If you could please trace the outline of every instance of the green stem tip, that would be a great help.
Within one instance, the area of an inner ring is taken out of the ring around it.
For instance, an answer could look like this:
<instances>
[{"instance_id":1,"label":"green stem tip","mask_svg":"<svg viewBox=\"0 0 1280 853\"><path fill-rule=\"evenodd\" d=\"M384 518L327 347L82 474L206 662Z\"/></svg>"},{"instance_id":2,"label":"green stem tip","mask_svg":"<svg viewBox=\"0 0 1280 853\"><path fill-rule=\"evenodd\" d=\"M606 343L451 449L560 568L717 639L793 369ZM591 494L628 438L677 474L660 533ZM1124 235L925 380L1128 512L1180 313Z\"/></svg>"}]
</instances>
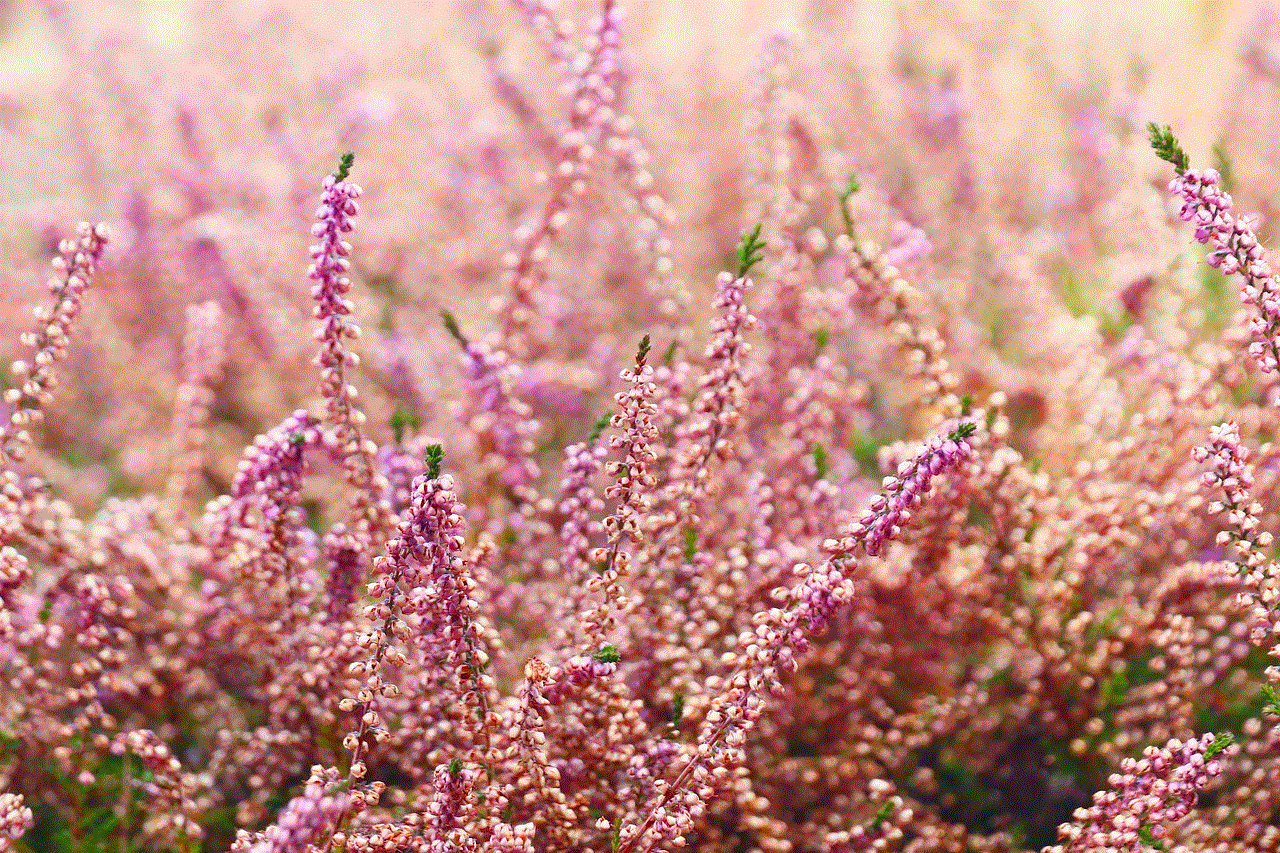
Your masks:
<instances>
[{"instance_id":1,"label":"green stem tip","mask_svg":"<svg viewBox=\"0 0 1280 853\"><path fill-rule=\"evenodd\" d=\"M1148 129L1150 142L1157 156L1173 165L1180 177L1189 167L1189 159L1172 133L1171 129L1167 124L1163 128L1152 122L1148 122Z\"/></svg>"}]
</instances>

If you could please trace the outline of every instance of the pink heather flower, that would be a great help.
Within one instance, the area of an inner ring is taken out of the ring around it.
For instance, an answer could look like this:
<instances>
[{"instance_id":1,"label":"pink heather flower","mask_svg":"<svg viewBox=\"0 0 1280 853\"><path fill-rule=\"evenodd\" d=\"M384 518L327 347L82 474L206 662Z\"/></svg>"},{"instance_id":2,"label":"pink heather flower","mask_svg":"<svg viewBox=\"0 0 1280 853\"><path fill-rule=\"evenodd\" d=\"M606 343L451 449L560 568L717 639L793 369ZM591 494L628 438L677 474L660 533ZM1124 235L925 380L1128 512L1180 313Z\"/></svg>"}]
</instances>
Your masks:
<instances>
[{"instance_id":1,"label":"pink heather flower","mask_svg":"<svg viewBox=\"0 0 1280 853\"><path fill-rule=\"evenodd\" d=\"M1280 567L1270 555L1273 538L1271 533L1260 529L1262 505L1251 498L1254 476L1247 447L1242 444L1237 424L1233 421L1211 427L1208 444L1193 449L1194 460L1202 463L1209 462L1213 467L1202 476L1202 487L1222 496L1209 504L1210 512L1224 516L1228 526L1218 534L1216 544L1234 553L1234 564L1248 591L1241 593L1240 602L1251 614L1253 643L1262 644L1270 636L1280 635L1280 613L1276 613L1276 602L1280 600ZM1273 656L1280 656L1278 647L1270 650Z\"/></svg>"},{"instance_id":2,"label":"pink heather flower","mask_svg":"<svg viewBox=\"0 0 1280 853\"><path fill-rule=\"evenodd\" d=\"M192 775L183 771L182 765L156 733L146 728L119 734L111 742L111 753L121 757L128 751L140 759L150 778L140 789L152 814L166 814L175 830L187 839L198 840L204 837L204 829L193 819L196 809L191 797L198 785Z\"/></svg>"},{"instance_id":3,"label":"pink heather flower","mask_svg":"<svg viewBox=\"0 0 1280 853\"><path fill-rule=\"evenodd\" d=\"M460 761L455 764L437 766L433 773L434 796L426 812L422 836L431 851L467 850L465 828L475 816L475 798L473 794L480 770L473 766L464 766Z\"/></svg>"},{"instance_id":4,"label":"pink heather flower","mask_svg":"<svg viewBox=\"0 0 1280 853\"><path fill-rule=\"evenodd\" d=\"M549 849L566 849L570 842L567 829L575 820L574 812L566 806L566 798L561 788L561 774L549 760L544 728L553 721L552 705L556 703L545 694L556 686L557 673L535 656L525 666L525 677L518 691L519 704L508 727L510 742L506 753L518 761L538 790L535 818L550 838Z\"/></svg>"},{"instance_id":5,"label":"pink heather flower","mask_svg":"<svg viewBox=\"0 0 1280 853\"><path fill-rule=\"evenodd\" d=\"M548 707L560 704L568 696L580 691L582 687L596 680L612 675L617 670L617 663L609 660L600 660L589 654L580 654L572 657L562 666L550 669L540 697Z\"/></svg>"},{"instance_id":6,"label":"pink heather flower","mask_svg":"<svg viewBox=\"0 0 1280 853\"><path fill-rule=\"evenodd\" d=\"M16 609L15 591L30 578L31 574L27 559L19 551L8 545L0 546L0 643L7 641L15 631L14 613Z\"/></svg>"},{"instance_id":7,"label":"pink heather flower","mask_svg":"<svg viewBox=\"0 0 1280 853\"><path fill-rule=\"evenodd\" d=\"M314 766L302 792L287 803L277 816L275 823L260 833L240 835L230 849L239 853L310 853L320 843L328 841L346 814L351 798L347 792L338 789L340 780L336 770Z\"/></svg>"},{"instance_id":8,"label":"pink heather flower","mask_svg":"<svg viewBox=\"0 0 1280 853\"><path fill-rule=\"evenodd\" d=\"M51 307L42 306L36 310L36 318L42 325L40 330L22 335L22 343L36 350L31 361L17 360L10 365L10 373L16 385L4 393L4 402L15 408L6 424L0 425L0 462L23 459L31 441L28 427L42 420L42 407L50 402L55 382L54 366L66 357L70 327L79 312L84 293L92 281L109 235L106 225L91 226L81 222L75 239L64 239L59 246L59 255L51 262L56 275L47 283L54 300Z\"/></svg>"},{"instance_id":9,"label":"pink heather flower","mask_svg":"<svg viewBox=\"0 0 1280 853\"><path fill-rule=\"evenodd\" d=\"M854 586L843 570L844 560L831 559L814 570L799 564L794 570L806 578L790 592L790 607L767 610L753 632L744 633L739 639L740 651L734 656L741 666L729 680L727 690L717 698L705 717L694 754L650 810L642 824L622 827L620 853L662 848L664 841L684 836L701 816L727 773L745 762L744 748L747 735L764 712L767 694L781 690L781 676L796 669L795 655L808 647L808 638L822 632L835 610L854 595Z\"/></svg>"},{"instance_id":10,"label":"pink heather flower","mask_svg":"<svg viewBox=\"0 0 1280 853\"><path fill-rule=\"evenodd\" d=\"M603 468L607 449L601 446L577 443L566 448L561 494L558 510L563 520L560 531L561 548L559 562L560 570L573 587L557 603L557 616L552 625L557 635L555 644L559 649L572 648L574 619L582 610L588 589L598 588L600 582L592 562L598 562L591 541L603 538L603 526L598 517L605 506L594 481Z\"/></svg>"},{"instance_id":11,"label":"pink heather flower","mask_svg":"<svg viewBox=\"0 0 1280 853\"><path fill-rule=\"evenodd\" d=\"M883 493L875 497L859 520L841 540L829 540L824 546L831 552L850 552L859 544L870 557L878 555L886 542L896 536L902 525L909 521L913 509L928 491L933 477L943 471L957 466L969 456L971 448L959 429L943 437L936 436L923 445L915 457L900 464L895 475L885 477L882 483Z\"/></svg>"},{"instance_id":12,"label":"pink heather flower","mask_svg":"<svg viewBox=\"0 0 1280 853\"><path fill-rule=\"evenodd\" d=\"M23 836L35 822L32 810L24 805L24 799L22 795L5 792L0 794L0 853L12 850L12 844Z\"/></svg>"},{"instance_id":13,"label":"pink heather flower","mask_svg":"<svg viewBox=\"0 0 1280 853\"><path fill-rule=\"evenodd\" d=\"M700 392L694 407L696 412L705 416L701 428L710 435L705 451L704 461L713 454L720 455L724 449L720 443L725 432L737 421L743 394L743 365L750 352L750 346L742 336L755 327L756 319L745 307L745 294L752 281L746 276L736 277L730 272L721 272L717 279L717 293L714 306L724 312L710 323L712 339L704 354L710 368L699 382Z\"/></svg>"},{"instance_id":14,"label":"pink heather flower","mask_svg":"<svg viewBox=\"0 0 1280 853\"><path fill-rule=\"evenodd\" d=\"M418 615L413 641L427 666L443 667L451 676L460 697L475 711L477 720L484 721L493 681L484 671L488 663L483 634L474 617L479 605L473 597L475 581L462 556L464 508L457 498L452 477L446 473L437 478L421 477L415 487L414 508L387 549L390 573L398 569L406 600L403 611ZM382 595L384 590L370 590L370 595ZM370 614L380 618L381 612Z\"/></svg>"},{"instance_id":15,"label":"pink heather flower","mask_svg":"<svg viewBox=\"0 0 1280 853\"><path fill-rule=\"evenodd\" d=\"M561 569L568 576L582 575L590 569L590 537L601 529L599 521L593 522L593 516L603 510L604 504L596 490L593 480L603 468L606 448L578 442L565 449L564 476L561 486L562 497L558 509L564 520L560 530L561 550Z\"/></svg>"},{"instance_id":16,"label":"pink heather flower","mask_svg":"<svg viewBox=\"0 0 1280 853\"><path fill-rule=\"evenodd\" d=\"M502 258L512 296L503 314L503 349L519 357L526 355L528 330L537 312L540 293L549 277L546 263L547 247L567 225L574 201L585 192L592 160L597 158L604 126L612 120L617 93L609 82L617 73L620 38L621 11L608 1L603 16L593 19L581 51L570 59L565 31L554 21L551 4L526 0L516 3L543 41L549 55L565 71L568 100L571 110L567 127L556 142L555 161L548 171L551 194L534 223L519 227L514 235L516 249Z\"/></svg>"},{"instance_id":17,"label":"pink heather flower","mask_svg":"<svg viewBox=\"0 0 1280 853\"><path fill-rule=\"evenodd\" d=\"M316 335L322 346L315 363L322 368L322 391L335 420L344 414L341 410L344 405L349 405L354 395L343 379L343 367L356 364L358 358L344 348L344 339L358 337L360 331L348 318L353 306L346 296L350 286L348 257L352 246L341 236L352 230L352 220L358 211L356 200L361 193L360 186L348 181L338 181L332 174L324 179L321 204L316 213L316 222L311 233L319 242L311 248L312 264L307 274L316 282L311 291L316 304L314 315L323 325Z\"/></svg>"},{"instance_id":18,"label":"pink heather flower","mask_svg":"<svg viewBox=\"0 0 1280 853\"><path fill-rule=\"evenodd\" d=\"M0 603L6 602L6 597L15 590L30 577L30 571L27 560L20 552L11 546L5 545L0 548Z\"/></svg>"},{"instance_id":19,"label":"pink heather flower","mask_svg":"<svg viewBox=\"0 0 1280 853\"><path fill-rule=\"evenodd\" d=\"M621 581L628 574L629 556L623 545L628 542L634 545L640 541L639 522L650 506L648 492L657 482L648 469L656 454L651 445L659 434L653 419L658 412L654 400L657 390L652 380L653 370L647 363L649 340L646 335L640 346L634 365L621 373L620 377L629 383L628 389L615 395L614 400L621 409L611 417L610 424L617 432L608 439L610 448L622 453L623 459L608 462L607 471L613 481L605 491L605 498L617 501L616 509L603 523L607 544L589 553L588 562L595 565L599 574L588 579L586 590L575 590L569 599L578 615L582 640L588 648L597 648L606 643L616 616L625 610L627 601ZM582 607L582 592L600 592L603 600L590 607Z\"/></svg>"},{"instance_id":20,"label":"pink heather flower","mask_svg":"<svg viewBox=\"0 0 1280 853\"><path fill-rule=\"evenodd\" d=\"M300 488L302 473L302 455L304 450L319 443L318 422L306 410L298 409L278 425L255 439L254 446L248 450L239 465L229 495L237 499L279 491L295 492Z\"/></svg>"},{"instance_id":21,"label":"pink heather flower","mask_svg":"<svg viewBox=\"0 0 1280 853\"><path fill-rule=\"evenodd\" d=\"M1229 276L1238 274L1242 277L1241 298L1244 304L1252 306L1256 312L1249 322L1250 343L1249 352L1263 373L1275 372L1280 365L1280 284L1271 269L1266 251L1259 242L1250 220L1233 215L1233 198L1221 187L1219 174L1213 169L1188 170L1170 182L1169 191L1183 200L1179 213L1180 218L1195 225L1195 238L1212 247L1207 263Z\"/></svg>"},{"instance_id":22,"label":"pink heather flower","mask_svg":"<svg viewBox=\"0 0 1280 853\"><path fill-rule=\"evenodd\" d=\"M314 315L322 324L315 337L322 344L314 362L321 370L320 390L326 404L326 416L344 463L345 477L353 490L351 531L362 550L371 547L373 535L390 526L390 512L381 498L385 489L374 466L375 445L363 437L360 430L366 418L356 403L358 392L347 380L346 370L359 365L359 357L345 345L360 336L360 328L348 319L353 305L346 296L351 284L348 274L351 246L341 235L351 231L361 187L331 175L324 178L321 202L311 234L319 241L311 249L312 262L307 275L317 283L311 288L315 304Z\"/></svg>"},{"instance_id":23,"label":"pink heather flower","mask_svg":"<svg viewBox=\"0 0 1280 853\"><path fill-rule=\"evenodd\" d=\"M325 586L325 612L330 623L339 624L349 618L359 595L358 588L365 572L364 550L356 538L351 535L344 524L336 523L324 540L325 553L329 571Z\"/></svg>"},{"instance_id":24,"label":"pink heather flower","mask_svg":"<svg viewBox=\"0 0 1280 853\"><path fill-rule=\"evenodd\" d=\"M250 561L236 560L239 569L263 589L279 592L288 572L288 551L298 543L297 532L301 526L297 517L304 470L304 454L307 448L317 446L322 438L317 421L301 408L266 433L257 437L240 462L229 494L211 502L205 512L205 539L215 561L223 560L238 541L250 544L258 559Z\"/></svg>"},{"instance_id":25,"label":"pink heather flower","mask_svg":"<svg viewBox=\"0 0 1280 853\"><path fill-rule=\"evenodd\" d=\"M374 344L374 363L380 375L383 388L396 399L415 412L422 413L429 407L418 389L418 379L414 366L419 357L409 336L399 332L389 332L378 337Z\"/></svg>"},{"instance_id":26,"label":"pink heather flower","mask_svg":"<svg viewBox=\"0 0 1280 853\"><path fill-rule=\"evenodd\" d=\"M343 699L341 709L358 713L357 727L346 735L343 746L352 753L351 778L358 779L365 775L366 735L384 733L376 706L377 698L398 695L398 687L383 680L383 662L403 662L406 656L394 646L398 640L409 640L419 655L420 664L443 680L459 700L458 709L465 716L468 734L486 740L493 678L485 671L490 660L484 648L490 639L474 617L479 605L472 596L475 583L462 557L464 508L457 498L452 477L446 473L435 478L425 473L415 480L411 509L399 525L397 535L373 562L381 577L368 585L366 593L377 601L364 609L364 616L375 624L374 630L361 634L357 644L370 652L367 660L353 662L349 673L368 678L357 699Z\"/></svg>"},{"instance_id":27,"label":"pink heather flower","mask_svg":"<svg viewBox=\"0 0 1280 853\"><path fill-rule=\"evenodd\" d=\"M1075 811L1075 822L1059 827L1059 835L1064 844L1049 849L1046 853L1142 853L1149 848L1142 837L1144 827L1157 842L1166 836L1168 825L1186 816L1196 804L1198 792L1222 772L1216 757L1232 743L1229 735L1217 736L1207 733L1198 739L1169 741L1163 749L1148 745L1141 759L1125 758L1120 771L1110 777L1111 790L1094 793L1093 806Z\"/></svg>"}]
</instances>

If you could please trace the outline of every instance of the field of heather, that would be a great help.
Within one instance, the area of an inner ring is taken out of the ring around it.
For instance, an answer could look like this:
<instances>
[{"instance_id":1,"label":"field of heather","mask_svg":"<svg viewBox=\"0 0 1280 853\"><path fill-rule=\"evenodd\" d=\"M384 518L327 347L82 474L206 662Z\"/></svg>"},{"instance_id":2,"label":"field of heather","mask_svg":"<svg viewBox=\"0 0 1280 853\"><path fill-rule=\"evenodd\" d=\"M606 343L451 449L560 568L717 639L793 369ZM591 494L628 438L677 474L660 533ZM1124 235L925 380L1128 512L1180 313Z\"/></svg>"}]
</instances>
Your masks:
<instances>
[{"instance_id":1,"label":"field of heather","mask_svg":"<svg viewBox=\"0 0 1280 853\"><path fill-rule=\"evenodd\" d=\"M1266 3L847 3L836 1L105 2L0 1L0 853L1275 853L1280 850L1280 561L1280 279L1268 259L1280 206L1280 10Z\"/></svg>"}]
</instances>

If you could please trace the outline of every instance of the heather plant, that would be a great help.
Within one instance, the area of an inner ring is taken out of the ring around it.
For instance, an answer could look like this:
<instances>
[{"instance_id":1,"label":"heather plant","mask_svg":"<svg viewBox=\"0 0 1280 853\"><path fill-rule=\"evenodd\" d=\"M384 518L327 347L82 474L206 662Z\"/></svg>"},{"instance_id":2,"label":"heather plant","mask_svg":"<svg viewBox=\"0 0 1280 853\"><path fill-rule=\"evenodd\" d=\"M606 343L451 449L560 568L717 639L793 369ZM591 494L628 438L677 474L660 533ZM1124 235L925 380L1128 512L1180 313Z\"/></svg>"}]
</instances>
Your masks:
<instances>
[{"instance_id":1,"label":"heather plant","mask_svg":"<svg viewBox=\"0 0 1280 853\"><path fill-rule=\"evenodd\" d=\"M658 13L517 3L399 9L384 21L287 5L207 6L182 63L156 50L124 14L58 3L39 10L63 67L25 94L2 90L0 132L14 155L0 207L10 260L0 272L15 310L0 313L10 339L0 429L0 851L609 851L1047 851L1272 851L1280 844L1280 679L1275 548L1280 488L1274 438L1280 311L1263 219L1236 214L1234 193L1269 210L1268 100L1279 83L1265 14L1251 22L1229 112L1249 109L1258 136L1222 135L1214 169L1197 169L1169 126L1143 123L1176 73L1164 61L1146 81L1097 59L1105 93L1079 88L1046 30L1029 55L1016 33L1030 13L903 8L885 23L826 6L745 39L727 28L662 74ZM1032 157L1002 95L1035 101L1040 121ZM30 166L43 141L22 119L52 102L48 176ZM35 292L32 256L55 255L47 292ZM1195 109L1170 107L1172 126L1204 130ZM67 230L73 207L111 223ZM1211 248L1203 266L1183 251L1193 238Z\"/></svg>"}]
</instances>

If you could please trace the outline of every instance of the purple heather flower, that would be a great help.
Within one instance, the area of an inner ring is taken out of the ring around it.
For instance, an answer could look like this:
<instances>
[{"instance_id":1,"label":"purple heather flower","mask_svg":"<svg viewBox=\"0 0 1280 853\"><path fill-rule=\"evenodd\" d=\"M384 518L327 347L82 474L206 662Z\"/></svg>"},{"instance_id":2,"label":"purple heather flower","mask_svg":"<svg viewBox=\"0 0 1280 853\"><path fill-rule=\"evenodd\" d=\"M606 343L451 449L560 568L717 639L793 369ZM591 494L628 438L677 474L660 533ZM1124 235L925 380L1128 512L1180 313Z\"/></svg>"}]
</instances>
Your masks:
<instances>
[{"instance_id":1,"label":"purple heather flower","mask_svg":"<svg viewBox=\"0 0 1280 853\"><path fill-rule=\"evenodd\" d=\"M894 537L911 516L911 511L928 491L933 477L945 470L956 466L969 456L971 450L967 440L953 433L947 436L936 436L923 445L914 459L903 461L898 467L896 474L884 478L882 484L883 492L872 499L868 508L846 536L840 540L828 540L825 547L833 553L851 552L856 545L861 545L868 555L877 556L886 542Z\"/></svg>"}]
</instances>

